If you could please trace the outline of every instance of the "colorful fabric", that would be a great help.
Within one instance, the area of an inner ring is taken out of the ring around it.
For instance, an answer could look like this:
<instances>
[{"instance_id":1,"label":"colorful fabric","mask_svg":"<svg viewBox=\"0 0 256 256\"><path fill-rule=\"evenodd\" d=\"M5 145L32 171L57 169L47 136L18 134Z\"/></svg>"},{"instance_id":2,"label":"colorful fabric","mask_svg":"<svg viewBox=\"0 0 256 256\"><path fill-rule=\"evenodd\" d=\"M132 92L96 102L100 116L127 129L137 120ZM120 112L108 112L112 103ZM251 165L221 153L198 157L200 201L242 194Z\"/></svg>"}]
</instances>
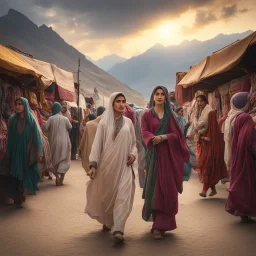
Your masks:
<instances>
[{"instance_id":1,"label":"colorful fabric","mask_svg":"<svg viewBox=\"0 0 256 256\"><path fill-rule=\"evenodd\" d=\"M38 120L37 115L35 111L32 111L32 113L37 123L38 128L42 139L43 149L43 158L42 162L38 164L38 166L40 173L44 172L45 171L53 171L53 168L51 160L51 152L49 143L48 139L44 133L42 131L42 124L41 126Z\"/></svg>"},{"instance_id":2,"label":"colorful fabric","mask_svg":"<svg viewBox=\"0 0 256 256\"><path fill-rule=\"evenodd\" d=\"M254 128L254 124L252 118L249 114L241 113L243 114L238 115L235 121L233 130L232 143L232 157L230 173L230 180L229 195L226 206L226 211L233 215L240 216L256 216L256 171L255 162L256 156L255 152L256 142L256 132Z\"/></svg>"},{"instance_id":3,"label":"colorful fabric","mask_svg":"<svg viewBox=\"0 0 256 256\"><path fill-rule=\"evenodd\" d=\"M256 72L254 73L252 73L250 77L251 77L251 93L255 93L256 91Z\"/></svg>"}]
</instances>

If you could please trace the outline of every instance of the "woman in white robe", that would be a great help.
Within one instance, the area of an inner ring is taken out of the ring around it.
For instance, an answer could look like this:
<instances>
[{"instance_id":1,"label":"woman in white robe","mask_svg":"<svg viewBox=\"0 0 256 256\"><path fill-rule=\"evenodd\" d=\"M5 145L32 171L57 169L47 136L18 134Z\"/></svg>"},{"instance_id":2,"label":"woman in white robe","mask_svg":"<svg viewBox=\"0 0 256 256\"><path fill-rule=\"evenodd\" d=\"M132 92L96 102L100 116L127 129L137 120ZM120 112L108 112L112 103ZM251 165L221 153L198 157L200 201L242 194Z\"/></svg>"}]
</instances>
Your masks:
<instances>
[{"instance_id":1,"label":"woman in white robe","mask_svg":"<svg viewBox=\"0 0 256 256\"><path fill-rule=\"evenodd\" d=\"M88 184L87 191L87 203L85 211L92 219L95 219L102 224L104 230L108 230L112 229L115 242L121 244L124 240L123 236L125 224L131 212L133 204L135 189L134 173L132 167L137 153L135 131L131 120L123 116L126 103L126 99L122 93L113 93L110 98L108 108L104 113L98 126L96 134L89 159L90 161L90 170L88 173L91 179Z\"/></svg>"},{"instance_id":2,"label":"woman in white robe","mask_svg":"<svg viewBox=\"0 0 256 256\"><path fill-rule=\"evenodd\" d=\"M57 102L53 104L52 115L49 119L43 126L43 131L47 134L49 141L51 150L52 158L52 162L54 170L54 173L56 173L56 185L63 185L64 176L70 168L71 152L71 144L69 134L70 129L71 130L72 126L70 122L67 117L64 117L61 113L61 105Z\"/></svg>"}]
</instances>

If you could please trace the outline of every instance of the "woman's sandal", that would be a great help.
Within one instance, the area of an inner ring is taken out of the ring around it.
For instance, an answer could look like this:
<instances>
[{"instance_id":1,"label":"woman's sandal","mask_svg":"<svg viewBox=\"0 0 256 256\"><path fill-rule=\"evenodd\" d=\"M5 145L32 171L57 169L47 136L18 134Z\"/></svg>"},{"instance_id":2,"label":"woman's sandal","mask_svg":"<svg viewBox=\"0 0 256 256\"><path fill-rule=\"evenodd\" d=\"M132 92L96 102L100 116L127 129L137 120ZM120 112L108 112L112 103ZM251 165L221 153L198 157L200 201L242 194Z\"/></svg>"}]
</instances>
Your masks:
<instances>
[{"instance_id":1,"label":"woman's sandal","mask_svg":"<svg viewBox=\"0 0 256 256\"><path fill-rule=\"evenodd\" d=\"M105 225L104 224L102 229L104 229L102 230L107 232L111 231L111 228L110 228Z\"/></svg>"},{"instance_id":2,"label":"woman's sandal","mask_svg":"<svg viewBox=\"0 0 256 256\"><path fill-rule=\"evenodd\" d=\"M211 194L210 192L209 197L212 197L217 194L217 193L216 189L215 191L211 191Z\"/></svg>"},{"instance_id":3,"label":"woman's sandal","mask_svg":"<svg viewBox=\"0 0 256 256\"><path fill-rule=\"evenodd\" d=\"M241 223L253 223L254 221L251 217L247 216L241 216Z\"/></svg>"},{"instance_id":4,"label":"woman's sandal","mask_svg":"<svg viewBox=\"0 0 256 256\"><path fill-rule=\"evenodd\" d=\"M123 233L119 231L115 231L113 234L113 236L115 244L122 244L124 241Z\"/></svg>"},{"instance_id":5,"label":"woman's sandal","mask_svg":"<svg viewBox=\"0 0 256 256\"><path fill-rule=\"evenodd\" d=\"M207 193L203 191L199 194L199 195L204 198L208 197L207 196Z\"/></svg>"},{"instance_id":6,"label":"woman's sandal","mask_svg":"<svg viewBox=\"0 0 256 256\"><path fill-rule=\"evenodd\" d=\"M59 176L56 176L56 186L61 186L62 184Z\"/></svg>"},{"instance_id":7,"label":"woman's sandal","mask_svg":"<svg viewBox=\"0 0 256 256\"><path fill-rule=\"evenodd\" d=\"M161 240L165 237L164 236L163 234L164 234L161 230L155 229L154 229L152 233L153 238L157 240Z\"/></svg>"}]
</instances>

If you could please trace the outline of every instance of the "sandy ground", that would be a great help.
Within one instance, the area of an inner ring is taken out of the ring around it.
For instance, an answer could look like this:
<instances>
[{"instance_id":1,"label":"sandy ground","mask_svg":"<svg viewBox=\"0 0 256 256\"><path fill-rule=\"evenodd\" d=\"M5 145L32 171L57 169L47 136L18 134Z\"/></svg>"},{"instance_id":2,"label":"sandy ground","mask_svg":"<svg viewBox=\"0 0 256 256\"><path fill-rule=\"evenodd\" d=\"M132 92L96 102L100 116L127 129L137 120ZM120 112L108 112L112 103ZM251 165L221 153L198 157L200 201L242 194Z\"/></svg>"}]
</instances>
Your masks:
<instances>
[{"instance_id":1,"label":"sandy ground","mask_svg":"<svg viewBox=\"0 0 256 256\"><path fill-rule=\"evenodd\" d=\"M111 234L102 232L101 225L84 214L86 182L88 179L83 170L79 161L72 161L72 168L67 174L65 186L56 187L53 181L46 180L40 184L40 192L35 196L28 196L23 209L17 209L12 206L0 206L0 256L46 256L50 255L54 256L119 255L174 255L178 256L185 255L199 255L208 256L230 255L234 256L249 255L256 255L255 245L256 241L256 224L240 224L239 219L228 214L224 210L227 193L222 185L218 185L218 195L214 198L201 199L198 194L201 190L201 185L194 174L189 182L184 184L184 191L180 198L179 212L177 216L177 222L178 228L174 231L169 233L164 240L160 241L153 240L150 233L151 223L144 222L141 218L141 210L143 202L141 198L141 189L137 186L133 211L127 223L125 236L126 240L123 246L114 246Z\"/></svg>"}]
</instances>

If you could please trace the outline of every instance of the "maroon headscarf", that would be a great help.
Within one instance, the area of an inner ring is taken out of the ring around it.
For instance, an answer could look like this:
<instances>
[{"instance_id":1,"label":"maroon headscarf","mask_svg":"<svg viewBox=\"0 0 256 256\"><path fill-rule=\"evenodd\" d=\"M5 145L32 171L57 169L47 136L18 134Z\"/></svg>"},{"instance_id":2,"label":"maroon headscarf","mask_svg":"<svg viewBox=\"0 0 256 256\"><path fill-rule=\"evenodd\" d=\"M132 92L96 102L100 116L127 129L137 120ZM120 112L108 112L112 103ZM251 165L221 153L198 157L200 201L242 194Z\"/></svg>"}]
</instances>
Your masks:
<instances>
[{"instance_id":1,"label":"maroon headscarf","mask_svg":"<svg viewBox=\"0 0 256 256\"><path fill-rule=\"evenodd\" d=\"M132 122L134 125L135 121L135 111L127 104L125 108L124 115L125 117L129 118Z\"/></svg>"}]
</instances>

